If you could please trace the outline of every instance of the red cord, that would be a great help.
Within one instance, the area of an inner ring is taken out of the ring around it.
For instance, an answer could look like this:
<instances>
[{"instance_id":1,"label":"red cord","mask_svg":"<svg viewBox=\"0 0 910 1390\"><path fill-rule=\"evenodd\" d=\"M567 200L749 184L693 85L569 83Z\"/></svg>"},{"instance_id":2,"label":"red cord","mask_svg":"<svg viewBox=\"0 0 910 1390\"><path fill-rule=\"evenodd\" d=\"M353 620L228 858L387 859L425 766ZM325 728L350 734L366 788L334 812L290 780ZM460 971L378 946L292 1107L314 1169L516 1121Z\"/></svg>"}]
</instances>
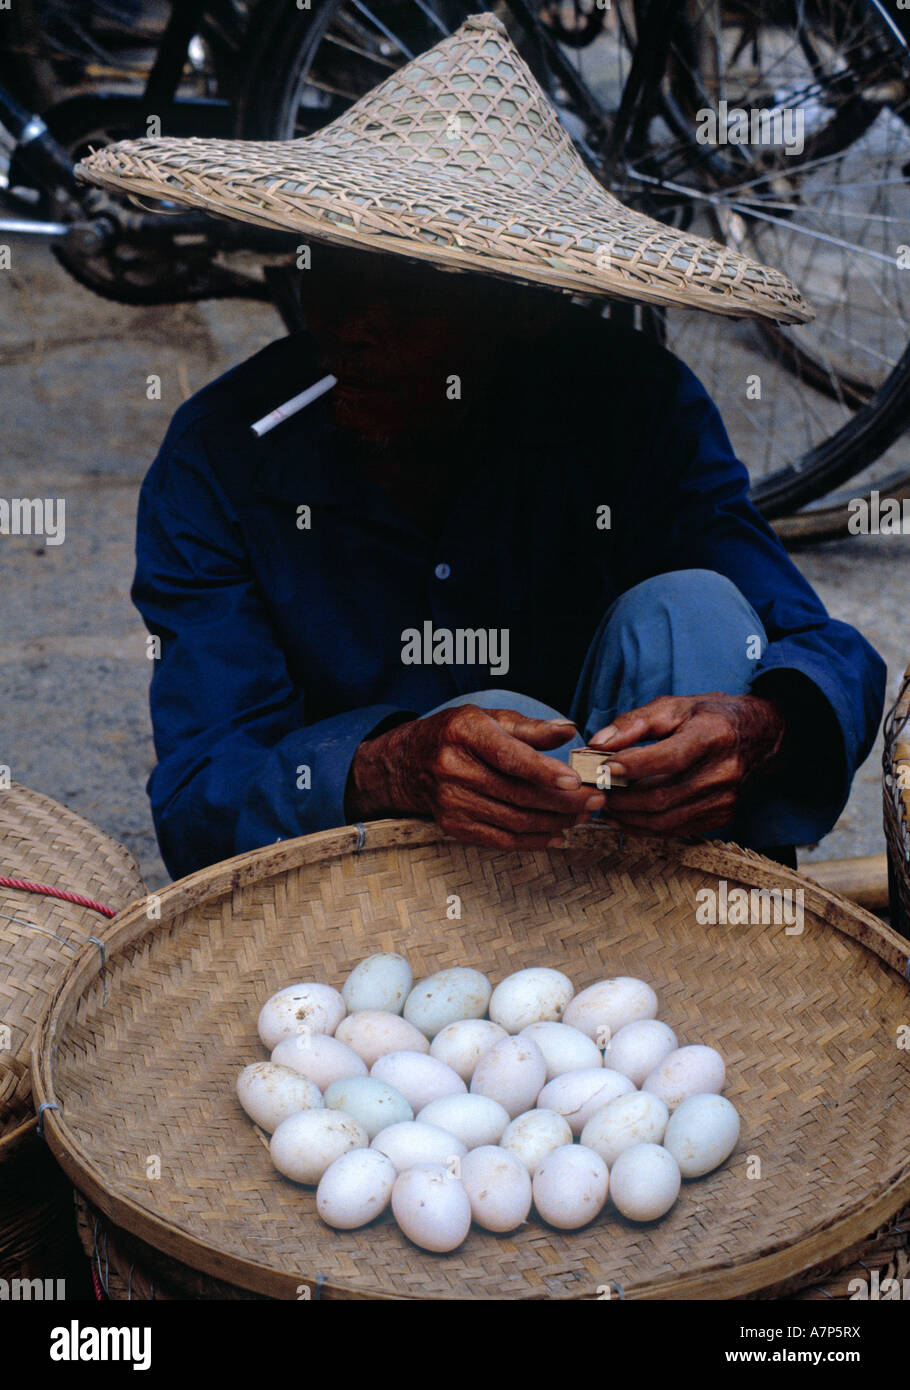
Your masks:
<instances>
[{"instance_id":1,"label":"red cord","mask_svg":"<svg viewBox=\"0 0 910 1390\"><path fill-rule=\"evenodd\" d=\"M96 1300L99 1301L105 1301L106 1297L103 1290L95 1265L94 1261L90 1261L90 1266L92 1282Z\"/></svg>"},{"instance_id":2,"label":"red cord","mask_svg":"<svg viewBox=\"0 0 910 1390\"><path fill-rule=\"evenodd\" d=\"M86 897L66 891L56 889L50 886L12 878L0 877L0 886L43 895L82 906L94 911L108 918L116 917L116 911Z\"/></svg>"}]
</instances>

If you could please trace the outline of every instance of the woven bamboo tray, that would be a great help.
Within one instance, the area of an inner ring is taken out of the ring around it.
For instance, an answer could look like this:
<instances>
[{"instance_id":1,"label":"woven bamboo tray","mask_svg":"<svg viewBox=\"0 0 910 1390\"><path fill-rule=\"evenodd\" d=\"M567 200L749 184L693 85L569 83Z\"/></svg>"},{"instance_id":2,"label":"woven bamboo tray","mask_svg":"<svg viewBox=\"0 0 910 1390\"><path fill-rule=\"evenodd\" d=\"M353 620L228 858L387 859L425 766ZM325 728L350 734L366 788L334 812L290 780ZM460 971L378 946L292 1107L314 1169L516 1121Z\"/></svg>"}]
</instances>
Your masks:
<instances>
[{"instance_id":1,"label":"woven bamboo tray","mask_svg":"<svg viewBox=\"0 0 910 1390\"><path fill-rule=\"evenodd\" d=\"M0 1024L9 1029L9 1048L0 1048L0 1275L16 1274L44 1264L46 1274L72 1235L72 1188L37 1137L28 1058L38 1020L70 964L77 957L90 935L102 940L108 928L107 919L83 906L0 886ZM0 876L48 884L118 908L143 895L146 890L130 853L80 816L47 797L15 784L0 793Z\"/></svg>"},{"instance_id":2,"label":"woven bamboo tray","mask_svg":"<svg viewBox=\"0 0 910 1390\"><path fill-rule=\"evenodd\" d=\"M890 917L892 926L905 936L910 936L910 727L910 665L904 675L899 696L885 720L883 762L883 810L888 862Z\"/></svg>"},{"instance_id":3,"label":"woven bamboo tray","mask_svg":"<svg viewBox=\"0 0 910 1390\"><path fill-rule=\"evenodd\" d=\"M907 945L874 917L795 873L736 847L626 839L593 824L571 831L568 849L518 855L460 845L419 821L389 821L325 832L244 855L180 881L162 893L160 922L133 907L115 924L103 972L93 951L82 952L43 1022L32 1057L36 1097L61 1107L46 1113L46 1136L57 1158L116 1239L137 1241L183 1268L253 1294L297 1299L303 1287L323 1297L512 1298L592 1297L605 1283L635 1298L740 1297L791 1286L801 1272L837 1262L910 1201L910 1115L904 1105L910 1062L896 1040L908 1014ZM332 1232L317 1219L313 1192L281 1179L232 1092L239 1069L264 1055L254 1028L259 1005L276 987L306 976L338 985L357 961L377 949L406 953L417 976L453 964L479 966L496 979L527 964L546 962L569 972L578 989L606 974L637 974L654 982L663 1016L684 1040L711 1041L727 1058L729 1095L743 1116L742 1141L725 1167L686 1187L674 1211L652 1227L632 1226L608 1210L585 1231L558 1233L534 1218L508 1238L473 1230L462 1247L448 1256L427 1255L405 1241L388 1216L359 1232ZM804 931L789 936L782 925L699 925L696 893L731 885L802 890ZM453 893L461 899L461 918L447 916Z\"/></svg>"}]
</instances>

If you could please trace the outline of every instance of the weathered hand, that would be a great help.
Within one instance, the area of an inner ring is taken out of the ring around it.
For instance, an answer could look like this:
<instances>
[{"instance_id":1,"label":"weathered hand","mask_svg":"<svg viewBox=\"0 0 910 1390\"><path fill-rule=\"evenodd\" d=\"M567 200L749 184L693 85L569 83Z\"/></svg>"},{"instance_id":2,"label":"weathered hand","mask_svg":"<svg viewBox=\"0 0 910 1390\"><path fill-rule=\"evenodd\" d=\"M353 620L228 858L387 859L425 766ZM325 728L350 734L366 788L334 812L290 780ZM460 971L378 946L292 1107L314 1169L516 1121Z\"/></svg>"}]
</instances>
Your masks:
<instances>
[{"instance_id":1,"label":"weathered hand","mask_svg":"<svg viewBox=\"0 0 910 1390\"><path fill-rule=\"evenodd\" d=\"M359 745L352 764L346 801L348 815L356 819L392 814L418 814L432 817L444 832L464 841L503 848L539 848L562 843L562 831L585 820L606 803L604 794L584 785L566 765L538 750L555 749L573 735L574 724L527 718L507 709L490 710L463 704L399 726Z\"/></svg>"},{"instance_id":2,"label":"weathered hand","mask_svg":"<svg viewBox=\"0 0 910 1390\"><path fill-rule=\"evenodd\" d=\"M625 777L631 785L609 790L606 823L625 828L682 835L707 833L730 821L749 778L771 771L779 761L786 728L782 709L773 701L749 695L734 696L716 692L690 697L661 697L616 718L613 724L592 737L591 745L608 749L610 776ZM658 740L644 748L631 748L646 738Z\"/></svg>"}]
</instances>

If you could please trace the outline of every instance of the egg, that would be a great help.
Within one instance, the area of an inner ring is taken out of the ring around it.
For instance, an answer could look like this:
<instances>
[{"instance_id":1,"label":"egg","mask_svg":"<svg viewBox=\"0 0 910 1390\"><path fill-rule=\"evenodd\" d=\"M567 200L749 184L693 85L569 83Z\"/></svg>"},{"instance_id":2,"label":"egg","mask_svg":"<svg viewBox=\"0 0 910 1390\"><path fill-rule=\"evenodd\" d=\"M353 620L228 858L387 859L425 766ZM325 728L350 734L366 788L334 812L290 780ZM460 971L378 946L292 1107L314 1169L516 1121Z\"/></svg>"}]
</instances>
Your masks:
<instances>
[{"instance_id":1,"label":"egg","mask_svg":"<svg viewBox=\"0 0 910 1390\"><path fill-rule=\"evenodd\" d=\"M588 1120L600 1109L617 1097L634 1091L633 1083L626 1077L609 1069L590 1068L564 1073L545 1085L540 1092L537 1102L538 1108L554 1110L567 1120L574 1136L579 1136Z\"/></svg>"},{"instance_id":2,"label":"egg","mask_svg":"<svg viewBox=\"0 0 910 1390\"><path fill-rule=\"evenodd\" d=\"M461 1140L469 1150L482 1146L497 1145L509 1121L509 1114L497 1101L481 1095L463 1094L440 1098L423 1107L417 1116L418 1121L436 1125L451 1133Z\"/></svg>"},{"instance_id":3,"label":"egg","mask_svg":"<svg viewBox=\"0 0 910 1390\"><path fill-rule=\"evenodd\" d=\"M340 1110L350 1115L360 1123L372 1139L382 1130L390 1125L414 1119L413 1109L403 1095L383 1082L368 1076L356 1076L342 1079L332 1083L324 1092L323 1103L327 1109Z\"/></svg>"},{"instance_id":4,"label":"egg","mask_svg":"<svg viewBox=\"0 0 910 1390\"><path fill-rule=\"evenodd\" d=\"M663 1060L645 1079L642 1089L656 1095L663 1100L672 1112L683 1100L695 1095L721 1092L725 1081L725 1069L723 1059L716 1050L708 1046L697 1044L682 1047L668 1054Z\"/></svg>"},{"instance_id":5,"label":"egg","mask_svg":"<svg viewBox=\"0 0 910 1390\"><path fill-rule=\"evenodd\" d=\"M333 1034L346 1011L343 998L337 990L320 983L305 982L286 987L275 994L264 1004L258 1016L257 1027L261 1041L270 1050L284 1039L302 1033Z\"/></svg>"},{"instance_id":6,"label":"egg","mask_svg":"<svg viewBox=\"0 0 910 1390\"><path fill-rule=\"evenodd\" d=\"M587 1224L600 1213L606 1200L609 1184L608 1167L597 1154L582 1145L570 1144L555 1149L543 1159L533 1176L532 1184L534 1205L542 1219L558 1229L573 1230Z\"/></svg>"},{"instance_id":7,"label":"egg","mask_svg":"<svg viewBox=\"0 0 910 1390\"><path fill-rule=\"evenodd\" d=\"M517 1035L503 1038L481 1057L474 1072L470 1086L471 1093L486 1096L499 1102L512 1118L533 1107L546 1079L546 1066L543 1055L537 1045L531 1039Z\"/></svg>"},{"instance_id":8,"label":"egg","mask_svg":"<svg viewBox=\"0 0 910 1390\"><path fill-rule=\"evenodd\" d=\"M274 1166L284 1175L300 1183L316 1186L330 1165L343 1154L354 1149L368 1148L369 1142L368 1135L361 1125L351 1117L340 1112L323 1109L313 1109L289 1116L276 1127L270 1142L270 1153Z\"/></svg>"},{"instance_id":9,"label":"egg","mask_svg":"<svg viewBox=\"0 0 910 1390\"><path fill-rule=\"evenodd\" d=\"M552 968L538 967L520 970L508 976L495 987L489 1001L489 1017L511 1034L519 1033L533 1023L559 1020L574 993L572 982L562 973Z\"/></svg>"},{"instance_id":10,"label":"egg","mask_svg":"<svg viewBox=\"0 0 910 1390\"><path fill-rule=\"evenodd\" d=\"M267 1062L258 1062L248 1066L240 1073L236 1085L237 1097L246 1114L266 1132L272 1133L279 1123L289 1115L308 1109L319 1108L323 1105L322 1093L313 1082L286 1067Z\"/></svg>"},{"instance_id":11,"label":"egg","mask_svg":"<svg viewBox=\"0 0 910 1390\"><path fill-rule=\"evenodd\" d=\"M740 1123L736 1108L725 1098L715 1093L693 1095L681 1101L669 1119L663 1145L674 1157L684 1178L690 1179L707 1174L725 1161L733 1151L739 1137Z\"/></svg>"},{"instance_id":12,"label":"egg","mask_svg":"<svg viewBox=\"0 0 910 1390\"><path fill-rule=\"evenodd\" d=\"M513 1231L525 1221L530 1210L532 1198L532 1181L527 1169L516 1155L492 1144L474 1148L461 1162L460 1179L469 1200L474 1221L484 1229L498 1233Z\"/></svg>"},{"instance_id":13,"label":"egg","mask_svg":"<svg viewBox=\"0 0 910 1390\"><path fill-rule=\"evenodd\" d=\"M554 1111L535 1109L523 1113L512 1120L501 1137L500 1146L515 1154L533 1176L543 1159L556 1148L571 1144L572 1132L567 1120Z\"/></svg>"},{"instance_id":14,"label":"egg","mask_svg":"<svg viewBox=\"0 0 910 1390\"><path fill-rule=\"evenodd\" d=\"M433 1057L411 1050L403 1050L386 1054L378 1058L371 1069L371 1075L396 1089L405 1097L416 1113L432 1101L447 1096L466 1092L466 1085L454 1070Z\"/></svg>"},{"instance_id":15,"label":"egg","mask_svg":"<svg viewBox=\"0 0 910 1390\"><path fill-rule=\"evenodd\" d=\"M633 1221L644 1222L655 1220L666 1214L677 1200L681 1183L680 1170L674 1157L666 1148L654 1143L639 1143L623 1151L617 1158L610 1171L610 1194L614 1204L621 1214Z\"/></svg>"},{"instance_id":16,"label":"egg","mask_svg":"<svg viewBox=\"0 0 910 1390\"><path fill-rule=\"evenodd\" d=\"M392 1212L403 1234L422 1249L438 1253L445 1253L455 1249L464 1241L470 1228L472 1216L470 1201L460 1181L447 1168L430 1165L417 1165L398 1175L392 1190Z\"/></svg>"},{"instance_id":17,"label":"egg","mask_svg":"<svg viewBox=\"0 0 910 1390\"><path fill-rule=\"evenodd\" d=\"M531 1038L540 1048L546 1063L548 1081L569 1071L602 1067L605 1059L594 1041L579 1030L562 1023L542 1021L531 1025L521 1030L521 1035Z\"/></svg>"},{"instance_id":18,"label":"egg","mask_svg":"<svg viewBox=\"0 0 910 1390\"><path fill-rule=\"evenodd\" d=\"M646 982L630 977L618 977L598 982L579 992L566 1008L562 1022L578 1029L604 1047L611 1037L627 1024L640 1019L656 1018L658 1002L655 992Z\"/></svg>"},{"instance_id":19,"label":"egg","mask_svg":"<svg viewBox=\"0 0 910 1390\"><path fill-rule=\"evenodd\" d=\"M336 1030L335 1037L359 1055L369 1068L384 1054L405 1050L423 1052L429 1052L429 1044L425 1036L407 1020L387 1011L373 1010L363 1010L346 1016Z\"/></svg>"},{"instance_id":20,"label":"egg","mask_svg":"<svg viewBox=\"0 0 910 1390\"><path fill-rule=\"evenodd\" d=\"M404 1007L404 1017L431 1040L448 1024L470 1018L481 1018L486 1012L492 990L489 980L477 970L464 967L453 967L436 973L418 982L408 994Z\"/></svg>"},{"instance_id":21,"label":"egg","mask_svg":"<svg viewBox=\"0 0 910 1390\"><path fill-rule=\"evenodd\" d=\"M372 1149L355 1149L344 1154L327 1167L320 1180L316 1194L317 1213L326 1224L336 1229L347 1230L359 1228L379 1216L388 1206L397 1174L394 1166L386 1156Z\"/></svg>"},{"instance_id":22,"label":"egg","mask_svg":"<svg viewBox=\"0 0 910 1390\"><path fill-rule=\"evenodd\" d=\"M627 1024L616 1032L608 1041L604 1057L605 1065L629 1077L638 1088L646 1078L678 1045L676 1035L668 1025L656 1019L642 1019Z\"/></svg>"},{"instance_id":23,"label":"egg","mask_svg":"<svg viewBox=\"0 0 910 1390\"><path fill-rule=\"evenodd\" d=\"M324 1092L334 1081L357 1075L366 1075L368 1070L362 1059L346 1045L333 1037L323 1034L302 1033L282 1040L273 1050L271 1058L273 1063L284 1066L310 1079Z\"/></svg>"},{"instance_id":24,"label":"egg","mask_svg":"<svg viewBox=\"0 0 910 1390\"><path fill-rule=\"evenodd\" d=\"M665 1103L657 1097L647 1092L632 1092L615 1098L589 1118L581 1133L581 1142L599 1154L611 1169L617 1157L627 1148L640 1143L662 1143L669 1118L669 1111Z\"/></svg>"},{"instance_id":25,"label":"egg","mask_svg":"<svg viewBox=\"0 0 910 1390\"><path fill-rule=\"evenodd\" d=\"M437 1126L419 1121L396 1123L382 1131L373 1139L371 1147L387 1156L399 1173L417 1164L433 1164L454 1170L467 1152L466 1146L451 1133Z\"/></svg>"},{"instance_id":26,"label":"egg","mask_svg":"<svg viewBox=\"0 0 910 1390\"><path fill-rule=\"evenodd\" d=\"M499 1025L486 1019L466 1019L446 1025L434 1038L429 1048L430 1054L453 1068L466 1083L470 1081L480 1057L498 1041L507 1036L506 1030Z\"/></svg>"},{"instance_id":27,"label":"egg","mask_svg":"<svg viewBox=\"0 0 910 1390\"><path fill-rule=\"evenodd\" d=\"M406 998L412 986L412 973L410 965L403 956L391 953L377 953L366 958L357 965L348 976L340 992L349 1014L364 1011L384 1011L400 1016Z\"/></svg>"}]
</instances>

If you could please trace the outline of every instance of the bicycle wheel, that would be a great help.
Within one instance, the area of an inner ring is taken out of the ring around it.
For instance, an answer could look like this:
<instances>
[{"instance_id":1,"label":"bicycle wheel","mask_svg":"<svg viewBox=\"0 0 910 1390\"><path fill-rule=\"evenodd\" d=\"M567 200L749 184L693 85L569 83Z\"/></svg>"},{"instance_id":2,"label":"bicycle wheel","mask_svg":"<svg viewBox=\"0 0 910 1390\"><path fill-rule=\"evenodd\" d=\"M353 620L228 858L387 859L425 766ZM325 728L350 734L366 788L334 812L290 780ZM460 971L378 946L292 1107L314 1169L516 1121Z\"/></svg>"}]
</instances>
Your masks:
<instances>
[{"instance_id":1,"label":"bicycle wheel","mask_svg":"<svg viewBox=\"0 0 910 1390\"><path fill-rule=\"evenodd\" d=\"M876 0L689 0L679 7L663 83L627 132L608 185L625 203L663 220L690 227L785 269L819 311L815 323L787 331L682 311L666 311L660 328L666 344L695 370L720 408L735 448L749 468L756 502L771 517L803 505L880 459L880 468L895 471L894 448L907 424L910 377L910 289L896 263L895 231L910 226L910 118L907 51L900 34L882 21ZM416 0L316 0L289 33L289 8L279 3L264 6L238 133L249 137L283 139L306 135L334 118L389 73L455 28L477 6ZM604 171L612 127L635 52L642 2L615 4L593 41L573 50L560 46L523 0L513 0L497 10L551 97L568 132L595 173ZM749 110L787 107L804 132L801 156L772 145L699 142L698 115L723 100Z\"/></svg>"},{"instance_id":2,"label":"bicycle wheel","mask_svg":"<svg viewBox=\"0 0 910 1390\"><path fill-rule=\"evenodd\" d=\"M813 324L784 330L772 325L697 325L676 312L667 315L668 345L699 370L752 474L754 499L767 516L782 516L865 471L867 483L904 466L900 441L907 427L910 396L910 286L898 250L910 217L910 105L906 43L873 0L819 0L801 5L752 0L722 5L716 0L689 0L685 29L675 41L659 104L640 147L626 152L620 196L634 203L636 181L646 186L637 205L667 220L680 220L757 258L784 267L819 313ZM722 110L748 113L785 112L798 141L699 143L699 121ZM746 395L749 377L762 395Z\"/></svg>"}]
</instances>

